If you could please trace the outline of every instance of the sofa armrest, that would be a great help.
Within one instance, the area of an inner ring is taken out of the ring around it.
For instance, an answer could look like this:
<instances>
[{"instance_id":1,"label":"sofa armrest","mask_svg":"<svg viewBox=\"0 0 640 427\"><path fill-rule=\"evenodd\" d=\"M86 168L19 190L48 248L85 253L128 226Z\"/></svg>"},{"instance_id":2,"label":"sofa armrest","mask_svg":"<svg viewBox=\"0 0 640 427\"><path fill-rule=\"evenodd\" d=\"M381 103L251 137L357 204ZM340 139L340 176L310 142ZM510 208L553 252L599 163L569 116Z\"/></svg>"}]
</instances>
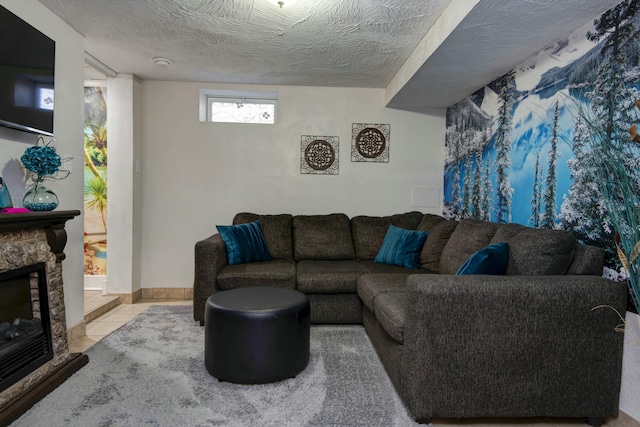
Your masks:
<instances>
[{"instance_id":1,"label":"sofa armrest","mask_svg":"<svg viewBox=\"0 0 640 427\"><path fill-rule=\"evenodd\" d=\"M216 290L217 277L222 268L228 263L226 248L224 243L219 234L215 234L195 244L195 256L194 260L195 268L193 297L194 319L202 324L204 321L204 312L206 301Z\"/></svg>"},{"instance_id":2,"label":"sofa armrest","mask_svg":"<svg viewBox=\"0 0 640 427\"><path fill-rule=\"evenodd\" d=\"M408 302L405 326L404 346L401 365L402 390L414 415L419 418L448 417L520 416L603 417L617 415L622 363L623 335L613 330L621 321L612 309L595 307L608 304L624 315L626 304L626 285L595 276L493 276L413 275L408 278Z\"/></svg>"}]
</instances>

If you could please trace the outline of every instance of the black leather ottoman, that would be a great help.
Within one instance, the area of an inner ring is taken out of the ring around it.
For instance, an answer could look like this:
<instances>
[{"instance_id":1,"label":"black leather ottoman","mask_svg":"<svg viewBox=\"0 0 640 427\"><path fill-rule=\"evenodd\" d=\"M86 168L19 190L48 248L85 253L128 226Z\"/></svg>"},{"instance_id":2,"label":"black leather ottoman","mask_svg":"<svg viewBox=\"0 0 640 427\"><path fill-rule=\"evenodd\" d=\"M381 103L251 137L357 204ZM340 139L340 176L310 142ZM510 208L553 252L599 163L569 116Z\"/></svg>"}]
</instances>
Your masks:
<instances>
[{"instance_id":1,"label":"black leather ottoman","mask_svg":"<svg viewBox=\"0 0 640 427\"><path fill-rule=\"evenodd\" d=\"M207 301L205 309L205 365L208 372L219 380L244 384L259 384L273 382L293 377L306 368L309 358L310 304L304 293L288 289L264 287L248 287L214 293Z\"/></svg>"}]
</instances>

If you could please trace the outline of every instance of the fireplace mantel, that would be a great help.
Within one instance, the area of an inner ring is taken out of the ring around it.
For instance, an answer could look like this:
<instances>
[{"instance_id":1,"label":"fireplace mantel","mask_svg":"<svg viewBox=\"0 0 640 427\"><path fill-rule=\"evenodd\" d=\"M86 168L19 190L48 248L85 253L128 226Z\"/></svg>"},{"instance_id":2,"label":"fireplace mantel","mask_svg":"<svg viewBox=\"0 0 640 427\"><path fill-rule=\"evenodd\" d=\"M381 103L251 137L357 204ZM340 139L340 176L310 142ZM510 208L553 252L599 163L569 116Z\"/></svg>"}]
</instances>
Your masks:
<instances>
[{"instance_id":1,"label":"fireplace mantel","mask_svg":"<svg viewBox=\"0 0 640 427\"><path fill-rule=\"evenodd\" d=\"M63 251L67 241L67 235L65 229L65 223L82 213L78 210L65 210L61 211L38 212L11 214L0 214L0 233L12 231L34 229L44 229L47 237L47 242L56 256L56 260L59 262L65 259L65 255Z\"/></svg>"}]
</instances>

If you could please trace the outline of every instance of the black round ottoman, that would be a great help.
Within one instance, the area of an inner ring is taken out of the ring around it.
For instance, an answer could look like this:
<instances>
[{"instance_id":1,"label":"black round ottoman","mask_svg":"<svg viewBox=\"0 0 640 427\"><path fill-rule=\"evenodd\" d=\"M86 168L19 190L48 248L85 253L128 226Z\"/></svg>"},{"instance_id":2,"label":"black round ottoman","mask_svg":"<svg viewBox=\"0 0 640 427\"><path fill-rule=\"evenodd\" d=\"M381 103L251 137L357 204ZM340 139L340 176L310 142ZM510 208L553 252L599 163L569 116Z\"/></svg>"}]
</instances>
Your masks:
<instances>
[{"instance_id":1,"label":"black round ottoman","mask_svg":"<svg viewBox=\"0 0 640 427\"><path fill-rule=\"evenodd\" d=\"M207 301L205 309L205 365L208 372L219 380L244 384L259 384L273 382L293 377L307 366L309 359L310 304L304 293L289 289L265 287L248 287L214 293Z\"/></svg>"}]
</instances>

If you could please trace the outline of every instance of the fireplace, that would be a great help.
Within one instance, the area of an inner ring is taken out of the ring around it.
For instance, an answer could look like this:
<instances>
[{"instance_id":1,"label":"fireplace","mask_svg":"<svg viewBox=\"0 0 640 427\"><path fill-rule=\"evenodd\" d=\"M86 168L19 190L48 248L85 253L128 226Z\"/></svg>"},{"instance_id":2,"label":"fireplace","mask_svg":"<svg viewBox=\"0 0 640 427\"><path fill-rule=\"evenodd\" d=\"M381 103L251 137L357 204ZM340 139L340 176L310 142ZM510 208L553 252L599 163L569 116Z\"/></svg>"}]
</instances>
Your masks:
<instances>
[{"instance_id":1,"label":"fireplace","mask_svg":"<svg viewBox=\"0 0 640 427\"><path fill-rule=\"evenodd\" d=\"M50 325L49 309L45 267L44 262L0 273L0 392L12 385L53 358L53 352Z\"/></svg>"},{"instance_id":2,"label":"fireplace","mask_svg":"<svg viewBox=\"0 0 640 427\"><path fill-rule=\"evenodd\" d=\"M65 258L64 249L67 239L64 223L78 215L80 211L55 211L47 212L0 215L0 426L6 426L88 362L87 356L79 353L70 354L67 339L67 331L62 274L62 262Z\"/></svg>"}]
</instances>

